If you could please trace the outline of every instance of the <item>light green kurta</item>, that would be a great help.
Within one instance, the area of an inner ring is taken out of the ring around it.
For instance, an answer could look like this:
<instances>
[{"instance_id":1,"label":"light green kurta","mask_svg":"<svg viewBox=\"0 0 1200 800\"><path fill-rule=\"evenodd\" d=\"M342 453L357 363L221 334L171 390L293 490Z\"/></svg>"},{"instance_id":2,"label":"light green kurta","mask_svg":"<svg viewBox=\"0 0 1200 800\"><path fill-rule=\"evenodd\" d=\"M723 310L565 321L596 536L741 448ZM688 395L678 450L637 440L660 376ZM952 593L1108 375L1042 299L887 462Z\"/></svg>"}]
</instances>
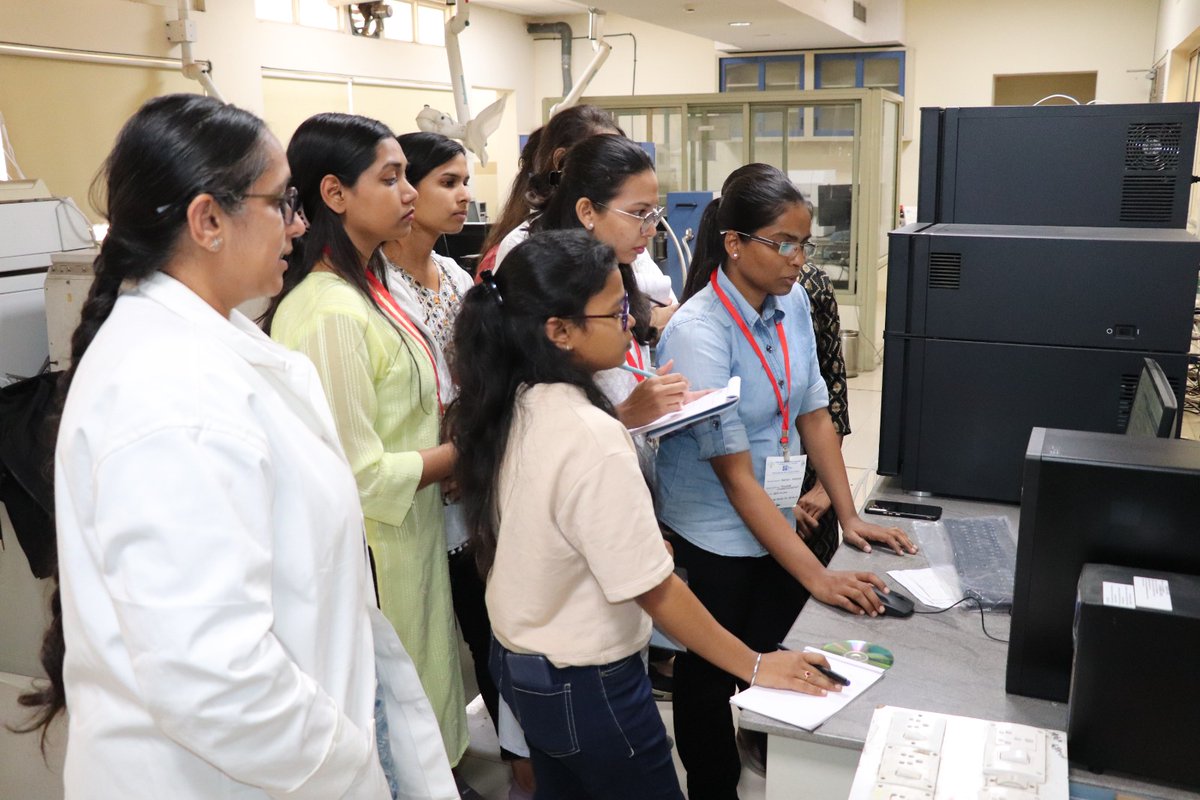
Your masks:
<instances>
[{"instance_id":1,"label":"light green kurta","mask_svg":"<svg viewBox=\"0 0 1200 800\"><path fill-rule=\"evenodd\" d=\"M436 484L417 491L423 463L417 451L439 444L439 413L433 367L416 340L400 332L352 285L330 272L312 272L279 304L270 335L287 347L306 353L315 365L332 408L341 442L355 474L366 523L367 539L373 553L382 608L414 662L439 721L450 763L458 763L468 744L465 705L444 538L441 494Z\"/></svg>"}]
</instances>

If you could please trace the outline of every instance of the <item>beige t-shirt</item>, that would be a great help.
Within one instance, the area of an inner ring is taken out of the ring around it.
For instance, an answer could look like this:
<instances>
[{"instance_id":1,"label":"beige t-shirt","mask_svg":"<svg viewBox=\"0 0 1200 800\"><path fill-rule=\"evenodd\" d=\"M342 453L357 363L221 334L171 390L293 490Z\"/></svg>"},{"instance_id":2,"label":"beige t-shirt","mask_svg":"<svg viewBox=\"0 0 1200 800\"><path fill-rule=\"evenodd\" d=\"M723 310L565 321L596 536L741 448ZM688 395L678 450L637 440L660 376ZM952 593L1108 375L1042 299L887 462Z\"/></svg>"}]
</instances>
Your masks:
<instances>
[{"instance_id":1,"label":"beige t-shirt","mask_svg":"<svg viewBox=\"0 0 1200 800\"><path fill-rule=\"evenodd\" d=\"M619 421L592 405L581 390L567 384L538 384L519 393L508 448L500 469L498 501L500 520L496 558L487 585L486 600L495 638L513 652L544 654L556 667L608 664L640 650L650 640L651 620L633 599L660 584L674 569L664 545L630 435Z\"/></svg>"}]
</instances>

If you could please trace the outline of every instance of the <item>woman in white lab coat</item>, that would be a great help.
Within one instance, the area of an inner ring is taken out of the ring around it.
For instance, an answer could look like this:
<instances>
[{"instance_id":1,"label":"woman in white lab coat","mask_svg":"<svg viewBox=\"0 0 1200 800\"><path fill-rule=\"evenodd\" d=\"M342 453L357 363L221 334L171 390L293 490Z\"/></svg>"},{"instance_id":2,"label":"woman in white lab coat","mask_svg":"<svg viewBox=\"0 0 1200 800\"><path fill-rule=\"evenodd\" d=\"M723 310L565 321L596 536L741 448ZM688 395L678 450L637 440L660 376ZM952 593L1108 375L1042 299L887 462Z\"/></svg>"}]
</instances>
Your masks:
<instances>
[{"instance_id":1,"label":"woman in white lab coat","mask_svg":"<svg viewBox=\"0 0 1200 800\"><path fill-rule=\"evenodd\" d=\"M66 797L173 798L457 798L429 702L396 635L374 608L356 486L311 362L271 341L234 307L279 292L291 241L303 231L284 153L259 118L201 95L171 95L149 101L124 127L105 166L110 229L95 264L96 277L72 343L73 360L54 459L61 605L47 636L44 658L51 684L23 701L42 710L37 722L47 724L64 706L70 710L65 775Z\"/></svg>"}]
</instances>

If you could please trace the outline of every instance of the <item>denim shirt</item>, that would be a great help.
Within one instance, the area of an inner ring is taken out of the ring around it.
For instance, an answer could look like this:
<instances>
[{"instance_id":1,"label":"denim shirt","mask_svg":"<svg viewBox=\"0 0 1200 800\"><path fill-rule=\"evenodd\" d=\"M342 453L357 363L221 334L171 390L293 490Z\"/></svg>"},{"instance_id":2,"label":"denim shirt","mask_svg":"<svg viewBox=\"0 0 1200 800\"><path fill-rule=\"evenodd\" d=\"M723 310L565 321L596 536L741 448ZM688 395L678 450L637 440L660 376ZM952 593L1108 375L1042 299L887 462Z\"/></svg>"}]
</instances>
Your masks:
<instances>
[{"instance_id":1,"label":"denim shirt","mask_svg":"<svg viewBox=\"0 0 1200 800\"><path fill-rule=\"evenodd\" d=\"M776 394L757 354L709 284L685 303L667 324L656 349L660 365L674 358L674 371L685 375L693 389L723 387L733 375L741 376L741 397L737 407L661 439L657 459L657 489L660 520L684 538L707 551L726 556L761 556L767 552L753 535L730 502L708 459L749 450L756 479L762 485L767 456L781 456L781 416ZM786 395L786 372L776 322L783 324L791 366L789 448L793 456L802 453L795 417L828 406L828 391L819 369L808 294L797 284L787 296L766 296L761 316L743 297L721 269L717 281L759 345L782 391ZM791 523L794 519L790 508L780 510Z\"/></svg>"}]
</instances>

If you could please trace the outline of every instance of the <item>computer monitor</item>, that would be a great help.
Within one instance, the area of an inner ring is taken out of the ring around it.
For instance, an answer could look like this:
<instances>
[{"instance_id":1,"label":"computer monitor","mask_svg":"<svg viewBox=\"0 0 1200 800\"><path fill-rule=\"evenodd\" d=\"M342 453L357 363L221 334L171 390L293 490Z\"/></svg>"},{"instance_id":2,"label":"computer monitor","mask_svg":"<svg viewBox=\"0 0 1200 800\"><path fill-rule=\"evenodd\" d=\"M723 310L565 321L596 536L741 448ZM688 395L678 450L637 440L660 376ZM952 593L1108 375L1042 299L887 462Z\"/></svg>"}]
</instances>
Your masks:
<instances>
[{"instance_id":1,"label":"computer monitor","mask_svg":"<svg viewBox=\"0 0 1200 800\"><path fill-rule=\"evenodd\" d=\"M1173 436L1177 411L1177 403L1176 398L1159 364L1153 359L1145 358L1130 411L1126 434L1130 435L1166 438Z\"/></svg>"},{"instance_id":2,"label":"computer monitor","mask_svg":"<svg viewBox=\"0 0 1200 800\"><path fill-rule=\"evenodd\" d=\"M468 221L464 226L461 232L454 234L444 234L435 240L434 249L437 253L454 259L465 269L473 274L475 266L482 254L481 249L490 228L490 223Z\"/></svg>"},{"instance_id":3,"label":"computer monitor","mask_svg":"<svg viewBox=\"0 0 1200 800\"><path fill-rule=\"evenodd\" d=\"M1074 648L1072 634L1078 581L1084 563L1095 563L1200 575L1200 516L1196 513L1200 491L1200 442L1041 428L1033 428L1025 458L1006 682L1007 692L1057 701L1067 701ZM1163 642L1163 653L1170 651L1170 642Z\"/></svg>"},{"instance_id":4,"label":"computer monitor","mask_svg":"<svg viewBox=\"0 0 1200 800\"><path fill-rule=\"evenodd\" d=\"M831 227L837 230L849 230L851 223L852 186L848 184L822 184L817 187L817 224L822 227Z\"/></svg>"}]
</instances>

